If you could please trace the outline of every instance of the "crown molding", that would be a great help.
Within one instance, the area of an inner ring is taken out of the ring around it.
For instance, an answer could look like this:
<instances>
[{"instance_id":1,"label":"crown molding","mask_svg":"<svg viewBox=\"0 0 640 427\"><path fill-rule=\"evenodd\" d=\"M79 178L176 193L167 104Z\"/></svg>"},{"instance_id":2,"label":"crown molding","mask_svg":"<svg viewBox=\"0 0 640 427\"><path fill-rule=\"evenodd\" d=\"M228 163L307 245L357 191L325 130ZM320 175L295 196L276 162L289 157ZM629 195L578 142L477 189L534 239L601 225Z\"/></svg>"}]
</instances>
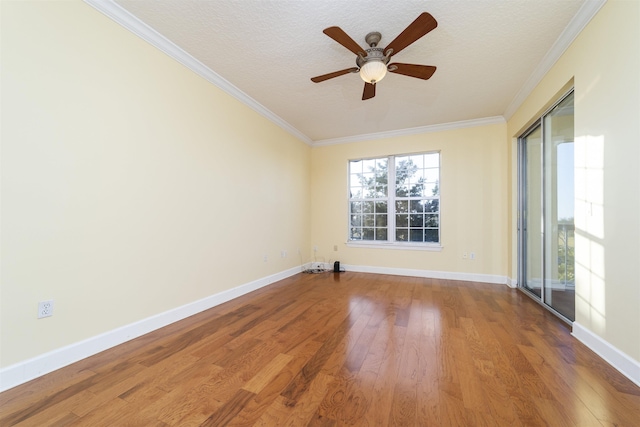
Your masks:
<instances>
[{"instance_id":1,"label":"crown molding","mask_svg":"<svg viewBox=\"0 0 640 427\"><path fill-rule=\"evenodd\" d=\"M526 99L576 38L603 6L607 0L586 0L573 18L554 43L531 75L518 92L505 111L503 115L508 121Z\"/></svg>"},{"instance_id":2,"label":"crown molding","mask_svg":"<svg viewBox=\"0 0 640 427\"><path fill-rule=\"evenodd\" d=\"M111 19L191 70L272 122L308 145L312 145L312 140L307 136L268 109L212 70L148 25L111 0L85 0L83 1Z\"/></svg>"},{"instance_id":3,"label":"crown molding","mask_svg":"<svg viewBox=\"0 0 640 427\"><path fill-rule=\"evenodd\" d=\"M484 118L461 121L432 125L382 132L357 135L353 136L328 139L314 141L313 147L321 146L341 144L364 141L397 137L411 135L426 133L438 132L489 125L506 123L505 119L501 116L495 116Z\"/></svg>"}]
</instances>

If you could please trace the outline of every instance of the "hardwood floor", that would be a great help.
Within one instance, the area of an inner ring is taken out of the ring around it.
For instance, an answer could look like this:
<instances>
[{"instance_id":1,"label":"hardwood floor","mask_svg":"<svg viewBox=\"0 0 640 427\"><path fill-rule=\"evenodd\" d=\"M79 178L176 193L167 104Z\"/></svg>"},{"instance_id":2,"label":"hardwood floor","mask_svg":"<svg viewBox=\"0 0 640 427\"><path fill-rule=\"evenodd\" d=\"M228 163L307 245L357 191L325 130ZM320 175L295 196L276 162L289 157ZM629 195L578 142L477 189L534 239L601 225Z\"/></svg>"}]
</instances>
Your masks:
<instances>
[{"instance_id":1,"label":"hardwood floor","mask_svg":"<svg viewBox=\"0 0 640 427\"><path fill-rule=\"evenodd\" d=\"M498 285L346 272L298 275L154 332L0 394L0 426L304 426L640 426L640 389L571 337L567 326L520 292Z\"/></svg>"}]
</instances>

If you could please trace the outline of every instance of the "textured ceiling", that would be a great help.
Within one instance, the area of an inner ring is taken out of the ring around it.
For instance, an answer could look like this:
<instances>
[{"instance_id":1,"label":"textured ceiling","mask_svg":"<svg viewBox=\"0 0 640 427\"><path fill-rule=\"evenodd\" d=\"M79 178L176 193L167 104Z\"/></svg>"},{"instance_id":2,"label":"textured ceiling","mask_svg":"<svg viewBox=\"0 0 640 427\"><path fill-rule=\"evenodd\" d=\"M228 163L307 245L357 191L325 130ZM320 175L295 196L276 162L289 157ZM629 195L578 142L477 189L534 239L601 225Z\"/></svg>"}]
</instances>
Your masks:
<instances>
[{"instance_id":1,"label":"textured ceiling","mask_svg":"<svg viewBox=\"0 0 640 427\"><path fill-rule=\"evenodd\" d=\"M117 4L191 55L289 126L305 136L308 142L327 143L360 135L382 133L463 121L506 116L521 92L564 31L588 0L565 0L367 1L239 0L235 1L171 0L116 0ZM370 31L382 32L381 46L385 46L423 11L429 12L438 22L437 28L395 56L394 61L438 66L434 76L426 81L391 73L377 85L375 98L362 102L363 83L357 74L349 74L320 83L310 82L311 77L355 66L355 55L322 33L325 27L339 26L357 42L365 47L364 36Z\"/></svg>"}]
</instances>

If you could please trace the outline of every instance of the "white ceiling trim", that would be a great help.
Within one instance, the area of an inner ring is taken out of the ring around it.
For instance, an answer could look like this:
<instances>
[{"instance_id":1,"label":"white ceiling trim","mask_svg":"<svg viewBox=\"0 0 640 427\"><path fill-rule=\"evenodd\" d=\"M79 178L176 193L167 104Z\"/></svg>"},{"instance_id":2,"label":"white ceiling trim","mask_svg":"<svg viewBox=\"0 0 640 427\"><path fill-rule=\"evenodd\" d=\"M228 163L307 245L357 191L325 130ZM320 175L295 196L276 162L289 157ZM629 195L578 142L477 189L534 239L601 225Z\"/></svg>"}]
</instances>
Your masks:
<instances>
[{"instance_id":1,"label":"white ceiling trim","mask_svg":"<svg viewBox=\"0 0 640 427\"><path fill-rule=\"evenodd\" d=\"M83 0L88 4L114 21L190 69L197 74L235 98L305 143L311 146L312 140L307 136L236 87L165 37L111 0Z\"/></svg>"},{"instance_id":2,"label":"white ceiling trim","mask_svg":"<svg viewBox=\"0 0 640 427\"><path fill-rule=\"evenodd\" d=\"M468 120L418 127L403 129L399 130L359 135L349 137L328 139L315 141L313 146L321 146L341 144L370 140L389 138L411 135L426 133L439 132L458 129L496 124L501 124L506 122L502 116L494 116L485 118Z\"/></svg>"},{"instance_id":3,"label":"white ceiling trim","mask_svg":"<svg viewBox=\"0 0 640 427\"><path fill-rule=\"evenodd\" d=\"M503 114L506 120L509 120L513 115L562 55L580 33L597 13L606 2L608 0L586 0L576 14L558 38L531 75L518 92Z\"/></svg>"}]
</instances>

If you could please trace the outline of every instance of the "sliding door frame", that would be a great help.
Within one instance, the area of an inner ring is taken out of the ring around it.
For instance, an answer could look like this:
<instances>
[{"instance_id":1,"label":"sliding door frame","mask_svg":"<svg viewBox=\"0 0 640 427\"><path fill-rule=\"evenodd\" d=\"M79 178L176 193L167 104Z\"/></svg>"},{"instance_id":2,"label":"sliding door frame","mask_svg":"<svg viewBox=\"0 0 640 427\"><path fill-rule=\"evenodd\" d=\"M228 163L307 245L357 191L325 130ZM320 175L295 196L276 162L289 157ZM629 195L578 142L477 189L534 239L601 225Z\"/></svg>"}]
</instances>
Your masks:
<instances>
[{"instance_id":1,"label":"sliding door frame","mask_svg":"<svg viewBox=\"0 0 640 427\"><path fill-rule=\"evenodd\" d=\"M555 108L574 92L574 88L572 87L564 93L531 124L517 139L517 177L518 181L517 212L518 253L517 257L518 263L518 289L530 297L565 322L571 325L573 321L546 303L547 267L546 239L547 234L545 214L547 201L545 195L546 187L545 158L546 154L545 145L550 142L546 141L545 117ZM543 241L540 248L541 272L542 270L540 297L527 287L527 230L528 215L527 200L528 192L527 177L527 162L525 142L526 138L539 128L541 133L541 145L539 163L541 172L540 177L540 210L537 214L540 221L540 231L543 237Z\"/></svg>"}]
</instances>

